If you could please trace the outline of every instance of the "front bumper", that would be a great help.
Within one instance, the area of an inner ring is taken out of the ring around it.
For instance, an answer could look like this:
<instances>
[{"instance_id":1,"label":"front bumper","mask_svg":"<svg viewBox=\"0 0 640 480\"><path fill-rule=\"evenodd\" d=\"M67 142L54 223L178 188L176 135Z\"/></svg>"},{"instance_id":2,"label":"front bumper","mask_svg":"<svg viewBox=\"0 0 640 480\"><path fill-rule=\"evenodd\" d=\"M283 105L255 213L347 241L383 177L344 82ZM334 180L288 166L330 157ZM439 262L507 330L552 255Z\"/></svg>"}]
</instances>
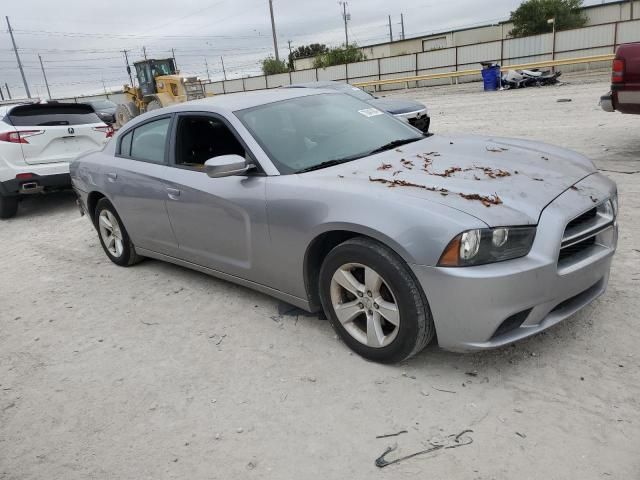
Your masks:
<instances>
[{"instance_id":1,"label":"front bumper","mask_svg":"<svg viewBox=\"0 0 640 480\"><path fill-rule=\"evenodd\" d=\"M601 175L595 174L578 183L579 190L568 190L547 207L541 215L534 244L528 256L519 259L483 266L460 268L445 268L413 265L412 269L426 293L431 308L440 347L454 351L473 351L503 346L538 333L573 315L604 293L607 286L612 259L617 243L617 223L598 234L596 244L574 260L559 264L558 259L562 239L567 222L595 206L589 197L597 194L602 201L615 193L615 184Z\"/></svg>"}]
</instances>

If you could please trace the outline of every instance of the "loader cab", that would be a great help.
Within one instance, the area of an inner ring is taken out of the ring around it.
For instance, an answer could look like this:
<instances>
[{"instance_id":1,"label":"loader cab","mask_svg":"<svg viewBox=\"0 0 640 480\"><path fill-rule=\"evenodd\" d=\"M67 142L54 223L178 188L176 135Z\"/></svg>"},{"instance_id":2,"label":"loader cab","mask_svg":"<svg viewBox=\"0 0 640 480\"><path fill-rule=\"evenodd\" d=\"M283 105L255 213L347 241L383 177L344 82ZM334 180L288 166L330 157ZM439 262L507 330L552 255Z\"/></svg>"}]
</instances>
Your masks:
<instances>
[{"instance_id":1,"label":"loader cab","mask_svg":"<svg viewBox=\"0 0 640 480\"><path fill-rule=\"evenodd\" d=\"M143 97L157 93L156 77L167 75L176 75L176 69L173 59L168 59L156 60L152 59L134 63L136 74L139 84L141 93Z\"/></svg>"}]
</instances>

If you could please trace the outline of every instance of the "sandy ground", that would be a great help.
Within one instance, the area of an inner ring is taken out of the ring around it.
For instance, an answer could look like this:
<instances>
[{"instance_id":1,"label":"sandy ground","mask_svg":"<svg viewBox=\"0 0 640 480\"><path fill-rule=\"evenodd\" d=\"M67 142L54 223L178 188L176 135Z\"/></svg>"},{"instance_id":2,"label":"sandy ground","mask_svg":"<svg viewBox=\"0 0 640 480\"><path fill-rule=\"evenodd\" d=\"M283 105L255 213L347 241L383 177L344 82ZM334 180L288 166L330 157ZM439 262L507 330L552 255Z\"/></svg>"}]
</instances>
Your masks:
<instances>
[{"instance_id":1,"label":"sandy ground","mask_svg":"<svg viewBox=\"0 0 640 480\"><path fill-rule=\"evenodd\" d=\"M411 361L399 366L382 366L361 360L339 342L327 322L315 318L278 315L278 302L264 295L178 267L151 260L125 270L107 261L89 221L79 217L72 194L29 199L21 205L19 216L0 225L0 479L246 479L399 479L640 479L640 251L639 174L606 173L619 184L621 196L621 238L607 294L580 314L545 333L509 348L472 355L447 354L433 345ZM569 78L569 85L491 94L480 93L480 84L397 92L426 101L432 110L434 131L488 133L537 139L576 149L590 156L603 170L640 171L640 118L599 111L596 99L608 89L603 76ZM473 444L461 448L441 450L382 469L374 467L374 459L397 441L399 455L426 449L431 441L472 428ZM408 429L408 434L383 440L375 436Z\"/></svg>"}]
</instances>

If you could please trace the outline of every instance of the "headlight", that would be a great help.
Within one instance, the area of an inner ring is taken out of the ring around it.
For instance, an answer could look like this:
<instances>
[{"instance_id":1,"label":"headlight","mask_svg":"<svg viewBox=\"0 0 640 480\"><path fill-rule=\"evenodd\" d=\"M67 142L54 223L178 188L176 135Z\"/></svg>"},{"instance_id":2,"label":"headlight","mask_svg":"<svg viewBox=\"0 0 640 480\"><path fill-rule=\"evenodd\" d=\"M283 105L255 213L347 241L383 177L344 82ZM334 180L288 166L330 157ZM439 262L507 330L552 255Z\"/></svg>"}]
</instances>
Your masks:
<instances>
[{"instance_id":1,"label":"headlight","mask_svg":"<svg viewBox=\"0 0 640 480\"><path fill-rule=\"evenodd\" d=\"M611 197L610 202L613 210L614 218L617 218L619 209L618 199L618 195L617 192Z\"/></svg>"},{"instance_id":2,"label":"headlight","mask_svg":"<svg viewBox=\"0 0 640 480\"><path fill-rule=\"evenodd\" d=\"M501 227L501 228L469 230L460 234L451 241L443 253L438 264L443 267L459 267L480 265L508 260L526 256L532 247L536 232L536 227Z\"/></svg>"}]
</instances>

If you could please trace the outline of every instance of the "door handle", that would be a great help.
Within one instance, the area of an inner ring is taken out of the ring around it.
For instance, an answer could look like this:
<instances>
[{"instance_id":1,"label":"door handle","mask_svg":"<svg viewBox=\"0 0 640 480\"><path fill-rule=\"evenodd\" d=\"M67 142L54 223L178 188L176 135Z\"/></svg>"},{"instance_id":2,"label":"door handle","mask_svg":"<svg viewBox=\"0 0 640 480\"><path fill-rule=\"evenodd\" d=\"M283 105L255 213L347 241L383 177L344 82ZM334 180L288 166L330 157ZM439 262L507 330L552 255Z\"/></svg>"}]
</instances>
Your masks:
<instances>
[{"instance_id":1,"label":"door handle","mask_svg":"<svg viewBox=\"0 0 640 480\"><path fill-rule=\"evenodd\" d=\"M169 197L173 199L176 199L180 196L181 192L180 190L172 188L168 188L166 189Z\"/></svg>"},{"instance_id":2,"label":"door handle","mask_svg":"<svg viewBox=\"0 0 640 480\"><path fill-rule=\"evenodd\" d=\"M107 173L107 176L108 180L112 182L116 180L117 178L117 173L113 172L109 172L111 173Z\"/></svg>"}]
</instances>

